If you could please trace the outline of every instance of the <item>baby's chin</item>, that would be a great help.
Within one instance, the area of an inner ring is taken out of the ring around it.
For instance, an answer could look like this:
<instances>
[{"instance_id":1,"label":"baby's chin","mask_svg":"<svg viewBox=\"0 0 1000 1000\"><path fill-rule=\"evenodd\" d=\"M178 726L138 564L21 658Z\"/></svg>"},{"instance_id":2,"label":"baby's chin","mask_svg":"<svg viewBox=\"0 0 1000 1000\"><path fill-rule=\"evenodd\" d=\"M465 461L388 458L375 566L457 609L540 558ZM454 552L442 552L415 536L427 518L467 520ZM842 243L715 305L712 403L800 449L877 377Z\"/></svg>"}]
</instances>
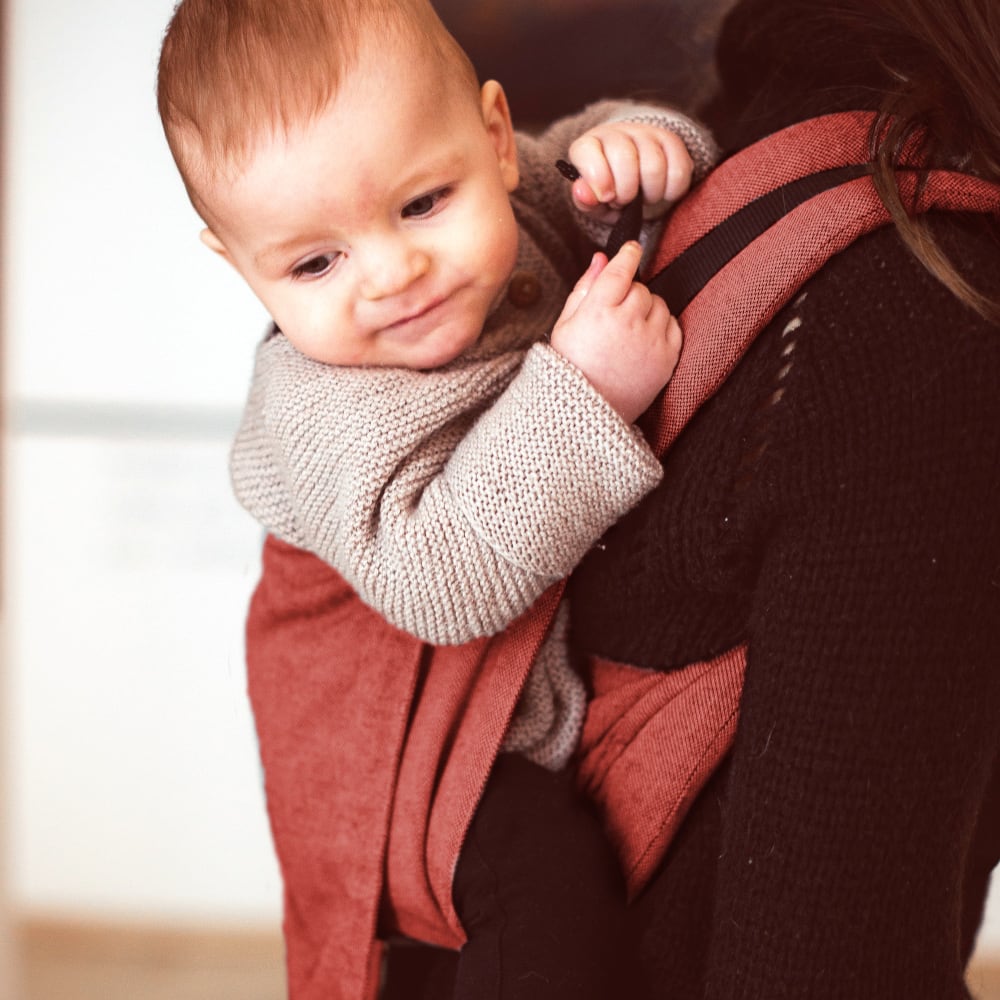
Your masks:
<instances>
[{"instance_id":1,"label":"baby's chin","mask_svg":"<svg viewBox=\"0 0 1000 1000\"><path fill-rule=\"evenodd\" d=\"M407 344L389 344L384 361L385 365L410 368L416 370L431 370L443 367L458 359L478 342L482 328L481 322L457 319L449 322L422 337Z\"/></svg>"},{"instance_id":2,"label":"baby's chin","mask_svg":"<svg viewBox=\"0 0 1000 1000\"><path fill-rule=\"evenodd\" d=\"M425 350L418 351L404 366L417 370L426 371L443 368L459 358L475 344L478 339L478 335L465 340L458 340L432 345L427 345Z\"/></svg>"}]
</instances>

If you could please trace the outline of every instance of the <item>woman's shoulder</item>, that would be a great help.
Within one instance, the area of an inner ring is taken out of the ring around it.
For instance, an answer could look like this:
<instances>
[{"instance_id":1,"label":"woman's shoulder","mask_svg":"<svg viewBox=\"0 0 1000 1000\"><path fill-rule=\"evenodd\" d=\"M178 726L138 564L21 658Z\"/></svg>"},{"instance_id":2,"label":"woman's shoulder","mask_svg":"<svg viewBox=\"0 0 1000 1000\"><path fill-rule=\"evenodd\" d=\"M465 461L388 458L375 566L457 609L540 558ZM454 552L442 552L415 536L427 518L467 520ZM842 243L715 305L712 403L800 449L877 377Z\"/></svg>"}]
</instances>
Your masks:
<instances>
[{"instance_id":1,"label":"woman's shoulder","mask_svg":"<svg viewBox=\"0 0 1000 1000\"><path fill-rule=\"evenodd\" d=\"M872 496L897 496L906 483L912 487L912 505L929 504L943 509L955 499L955 490L979 491L981 502L1000 503L1000 327L961 301L914 257L891 226L862 238L830 260L761 337L757 354L768 362L750 366L756 395L770 402L766 433L771 449L769 471L786 486L782 494L797 507L815 504L843 508L856 493L870 507ZM960 272L976 288L1000 303L1000 227L981 218L943 214L928 221L934 236ZM763 372L774 384L762 387Z\"/></svg>"},{"instance_id":2,"label":"woman's shoulder","mask_svg":"<svg viewBox=\"0 0 1000 1000\"><path fill-rule=\"evenodd\" d=\"M856 405L859 397L870 398L874 393L887 397L952 390L976 395L995 405L1000 397L994 390L1000 358L1000 324L983 316L961 300L918 261L891 226L886 226L854 242L834 257L806 284L798 297L767 333L790 341L784 346L799 375L809 377L802 387L822 393L827 405L835 409ZM971 286L1000 304L1000 221L966 214L941 212L928 219L930 230L942 251Z\"/></svg>"}]
</instances>

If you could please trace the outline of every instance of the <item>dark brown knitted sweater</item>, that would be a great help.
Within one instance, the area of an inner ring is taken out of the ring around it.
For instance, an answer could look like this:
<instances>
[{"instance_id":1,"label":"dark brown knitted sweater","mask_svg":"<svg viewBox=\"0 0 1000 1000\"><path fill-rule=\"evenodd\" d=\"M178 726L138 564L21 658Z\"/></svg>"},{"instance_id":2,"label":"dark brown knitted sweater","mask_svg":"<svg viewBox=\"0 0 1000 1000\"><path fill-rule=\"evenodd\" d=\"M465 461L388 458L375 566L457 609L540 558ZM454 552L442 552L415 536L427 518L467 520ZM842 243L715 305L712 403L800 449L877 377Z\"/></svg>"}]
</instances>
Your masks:
<instances>
[{"instance_id":1,"label":"dark brown knitted sweater","mask_svg":"<svg viewBox=\"0 0 1000 1000\"><path fill-rule=\"evenodd\" d=\"M737 739L728 769L702 794L656 882L636 908L653 988L649 996L778 998L783 997L962 997L961 970L983 891L982 862L998 858L997 797L990 789L1000 730L1000 333L969 315L903 254L891 230L865 239L832 263L761 337L719 395L700 413L668 458L664 483L583 565L570 592L578 646L629 663L669 669L749 641L748 672ZM1000 289L997 246L953 218L941 227L981 281Z\"/></svg>"},{"instance_id":2,"label":"dark brown knitted sweater","mask_svg":"<svg viewBox=\"0 0 1000 1000\"><path fill-rule=\"evenodd\" d=\"M963 307L913 260L891 228L860 240L828 264L759 338L717 396L698 414L668 456L662 485L614 530L576 573L571 590L575 640L580 649L663 671L749 642L747 677L735 749L692 809L658 876L633 908L642 982L628 994L634 998L820 998L940 1000L967 996L962 977L981 909L988 871L1000 856L1000 789L994 776L1000 733L1000 331ZM768 22L763 4L744 2L736 18L762 16L753 59L729 38L730 71L744 93L781 93L768 114L733 101L716 109L741 140L852 99L847 90L823 90L761 42ZM972 282L1000 298L1000 226L944 214L933 221L942 243ZM853 49L822 56L850 76ZM802 83L798 102L786 81ZM765 84L749 88L755 69Z\"/></svg>"}]
</instances>

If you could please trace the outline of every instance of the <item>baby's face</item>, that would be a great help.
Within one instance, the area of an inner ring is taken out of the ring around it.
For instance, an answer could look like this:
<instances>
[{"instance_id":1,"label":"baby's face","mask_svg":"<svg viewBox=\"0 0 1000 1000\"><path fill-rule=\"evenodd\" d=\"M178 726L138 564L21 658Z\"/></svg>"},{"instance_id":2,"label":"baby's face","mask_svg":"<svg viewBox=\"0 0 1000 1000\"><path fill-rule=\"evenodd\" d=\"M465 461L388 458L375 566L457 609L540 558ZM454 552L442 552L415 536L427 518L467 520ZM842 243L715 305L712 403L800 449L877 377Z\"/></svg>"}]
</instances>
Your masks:
<instances>
[{"instance_id":1,"label":"baby's face","mask_svg":"<svg viewBox=\"0 0 1000 1000\"><path fill-rule=\"evenodd\" d=\"M203 195L215 223L204 240L229 259L249 284L288 339L306 356L331 364L433 368L454 359L477 340L488 313L504 291L515 263L518 235L509 197L518 180L513 134L503 92L496 83L485 84L478 99L432 68L425 71L403 59L386 59L376 68L358 67L319 118L286 136L279 135L261 144L246 170L233 181L215 181Z\"/></svg>"}]
</instances>

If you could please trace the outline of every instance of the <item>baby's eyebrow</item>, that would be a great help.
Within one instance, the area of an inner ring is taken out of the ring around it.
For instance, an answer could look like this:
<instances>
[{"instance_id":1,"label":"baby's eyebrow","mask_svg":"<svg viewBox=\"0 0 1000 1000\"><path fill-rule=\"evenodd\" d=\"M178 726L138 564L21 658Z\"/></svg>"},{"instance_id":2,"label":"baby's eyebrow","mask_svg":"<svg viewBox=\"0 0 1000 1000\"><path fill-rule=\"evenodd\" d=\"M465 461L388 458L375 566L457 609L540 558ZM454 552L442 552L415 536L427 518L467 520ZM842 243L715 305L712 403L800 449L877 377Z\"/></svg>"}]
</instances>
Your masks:
<instances>
[{"instance_id":1,"label":"baby's eyebrow","mask_svg":"<svg viewBox=\"0 0 1000 1000\"><path fill-rule=\"evenodd\" d=\"M431 159L412 165L410 169L400 174L397 180L400 189L418 187L423 184L435 183L443 177L459 171L465 163L465 159L460 152L450 151L449 152Z\"/></svg>"},{"instance_id":2,"label":"baby's eyebrow","mask_svg":"<svg viewBox=\"0 0 1000 1000\"><path fill-rule=\"evenodd\" d=\"M266 246L253 256L254 265L260 268L276 265L291 255L299 248L315 242L314 238L296 236L286 240Z\"/></svg>"}]
</instances>

